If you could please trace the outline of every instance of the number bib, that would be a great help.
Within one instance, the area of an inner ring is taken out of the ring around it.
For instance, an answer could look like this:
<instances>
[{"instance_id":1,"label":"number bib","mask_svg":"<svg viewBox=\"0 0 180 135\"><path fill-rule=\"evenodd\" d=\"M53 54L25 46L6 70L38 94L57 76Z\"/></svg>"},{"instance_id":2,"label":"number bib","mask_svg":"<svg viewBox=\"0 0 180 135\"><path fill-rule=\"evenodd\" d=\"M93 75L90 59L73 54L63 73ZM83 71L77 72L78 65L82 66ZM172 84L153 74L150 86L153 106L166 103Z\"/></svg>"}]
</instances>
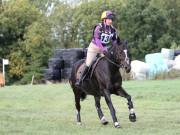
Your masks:
<instances>
[{"instance_id":1,"label":"number bib","mask_svg":"<svg viewBox=\"0 0 180 135\"><path fill-rule=\"evenodd\" d=\"M112 40L110 39L114 36L113 35L112 33L102 33L101 36L101 41L103 44L107 44Z\"/></svg>"}]
</instances>

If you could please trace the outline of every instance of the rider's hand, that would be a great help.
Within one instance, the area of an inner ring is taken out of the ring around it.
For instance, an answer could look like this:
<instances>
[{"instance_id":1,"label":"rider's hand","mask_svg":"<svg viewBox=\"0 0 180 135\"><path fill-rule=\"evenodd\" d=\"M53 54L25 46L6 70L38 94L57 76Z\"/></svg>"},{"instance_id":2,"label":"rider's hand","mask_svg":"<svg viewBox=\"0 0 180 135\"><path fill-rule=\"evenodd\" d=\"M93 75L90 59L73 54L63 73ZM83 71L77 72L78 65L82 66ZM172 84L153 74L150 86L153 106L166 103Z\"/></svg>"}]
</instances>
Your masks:
<instances>
[{"instance_id":1,"label":"rider's hand","mask_svg":"<svg viewBox=\"0 0 180 135\"><path fill-rule=\"evenodd\" d=\"M106 57L108 54L109 53L105 50L104 49L103 53Z\"/></svg>"}]
</instances>

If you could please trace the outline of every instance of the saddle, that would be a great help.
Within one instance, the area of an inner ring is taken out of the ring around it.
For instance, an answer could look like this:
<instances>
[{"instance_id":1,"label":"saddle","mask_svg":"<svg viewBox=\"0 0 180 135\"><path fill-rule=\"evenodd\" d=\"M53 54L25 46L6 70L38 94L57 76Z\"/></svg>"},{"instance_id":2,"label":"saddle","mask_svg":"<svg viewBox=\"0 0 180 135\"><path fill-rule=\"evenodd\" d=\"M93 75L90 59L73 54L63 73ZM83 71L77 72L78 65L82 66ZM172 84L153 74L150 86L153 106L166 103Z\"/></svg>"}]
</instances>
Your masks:
<instances>
[{"instance_id":1,"label":"saddle","mask_svg":"<svg viewBox=\"0 0 180 135\"><path fill-rule=\"evenodd\" d=\"M89 80L92 76L95 69L98 63L104 56L104 54L98 54L96 57L96 58L92 63L89 68L89 69L84 78L87 80ZM81 64L78 69L76 75L76 79L80 79L80 76L85 67L85 62Z\"/></svg>"}]
</instances>

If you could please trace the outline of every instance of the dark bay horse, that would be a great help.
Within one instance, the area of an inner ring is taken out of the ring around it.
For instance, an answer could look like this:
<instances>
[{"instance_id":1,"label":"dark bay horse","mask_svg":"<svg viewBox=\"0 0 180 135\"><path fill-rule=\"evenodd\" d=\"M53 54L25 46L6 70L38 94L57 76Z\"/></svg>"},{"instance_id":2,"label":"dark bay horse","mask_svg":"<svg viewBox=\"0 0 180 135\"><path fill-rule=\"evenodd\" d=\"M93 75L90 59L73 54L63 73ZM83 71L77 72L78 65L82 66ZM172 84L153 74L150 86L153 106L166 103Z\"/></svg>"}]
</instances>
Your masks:
<instances>
[{"instance_id":1,"label":"dark bay horse","mask_svg":"<svg viewBox=\"0 0 180 135\"><path fill-rule=\"evenodd\" d=\"M129 113L129 118L131 122L135 122L136 120L136 116L133 107L133 103L131 99L131 96L126 92L122 86L122 79L121 75L119 71L119 68L125 68L126 72L130 72L131 67L130 65L130 61L128 53L127 45L124 41L121 45L114 45L109 49L108 53L104 57L100 59L95 68L91 78L86 77L88 78L85 79L80 87L78 87L75 85L77 74L78 69L84 62L84 60L81 60L75 63L72 69L71 76L69 80L71 86L73 90L75 98L75 104L77 111L77 124L81 124L80 108L81 109L80 103L80 99L82 100L86 98L86 95L93 95L95 100L95 104L99 118L102 124L106 125L108 122L104 116L103 111L102 113L100 102L101 96L105 97L105 100L110 110L111 115L114 123L115 128L120 128L120 125L117 119L115 110L112 103L111 98L111 94L114 94L118 96L121 96L127 99L128 103Z\"/></svg>"}]
</instances>

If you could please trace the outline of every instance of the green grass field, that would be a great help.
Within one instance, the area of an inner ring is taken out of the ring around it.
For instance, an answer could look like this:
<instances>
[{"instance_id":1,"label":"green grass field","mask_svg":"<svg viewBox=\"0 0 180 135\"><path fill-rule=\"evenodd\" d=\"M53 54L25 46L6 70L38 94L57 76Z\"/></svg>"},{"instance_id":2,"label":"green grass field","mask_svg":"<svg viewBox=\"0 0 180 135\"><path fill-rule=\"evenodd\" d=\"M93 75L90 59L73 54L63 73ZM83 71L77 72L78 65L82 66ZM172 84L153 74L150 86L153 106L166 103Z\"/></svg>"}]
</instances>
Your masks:
<instances>
[{"instance_id":1,"label":"green grass field","mask_svg":"<svg viewBox=\"0 0 180 135\"><path fill-rule=\"evenodd\" d=\"M94 104L94 100L92 96L88 96L86 100L81 103L82 111L81 109L82 125L80 126L76 124L76 111L74 105L74 96L68 83L66 84L37 85L31 86L32 85L16 86L7 86L3 88L0 88L0 135L19 135L23 134L28 135L180 135L180 80L161 80L159 81L131 81L123 82L123 85L126 90L133 98L137 118L137 122L131 123L128 118L127 101L123 98L115 96L112 96L112 100L119 120L122 128L118 129L114 128L108 107L105 103L104 98L102 98L102 108L106 117L109 121L108 125L104 126L100 124Z\"/></svg>"}]
</instances>

